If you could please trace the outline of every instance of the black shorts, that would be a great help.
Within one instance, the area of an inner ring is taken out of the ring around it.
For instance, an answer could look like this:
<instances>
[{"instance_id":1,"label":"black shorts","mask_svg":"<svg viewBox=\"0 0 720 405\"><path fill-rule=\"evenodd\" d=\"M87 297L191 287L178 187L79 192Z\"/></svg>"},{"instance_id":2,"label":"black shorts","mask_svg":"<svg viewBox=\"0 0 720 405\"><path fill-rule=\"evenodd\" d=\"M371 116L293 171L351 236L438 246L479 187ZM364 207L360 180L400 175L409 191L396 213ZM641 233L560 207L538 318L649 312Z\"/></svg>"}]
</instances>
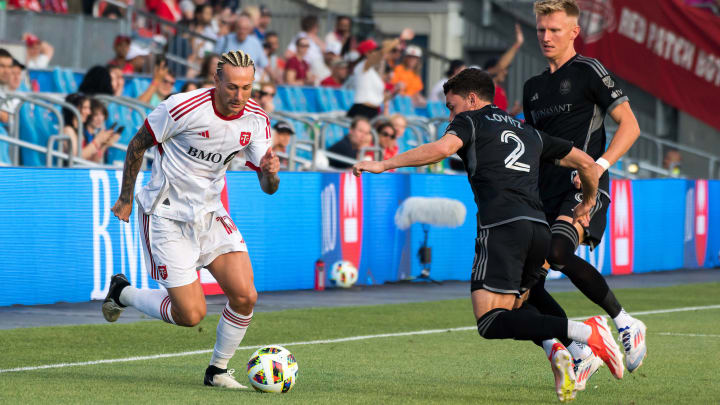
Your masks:
<instances>
[{"instance_id":1,"label":"black shorts","mask_svg":"<svg viewBox=\"0 0 720 405\"><path fill-rule=\"evenodd\" d=\"M591 219L589 227L585 228L585 232L582 244L588 245L593 249L601 242L607 223L607 214L610 202L609 197L603 192L598 192L596 203L590 214ZM554 199L549 203L544 202L546 216L548 223L553 224L556 220L558 216L564 215L573 218L573 209L578 203L582 201L582 193L577 190L573 190L564 195Z\"/></svg>"},{"instance_id":2,"label":"black shorts","mask_svg":"<svg viewBox=\"0 0 720 405\"><path fill-rule=\"evenodd\" d=\"M535 272L543 265L549 253L551 237L549 227L545 224L527 220L517 220L509 223L480 230L476 239L475 252L471 278L471 291L482 289L498 293L519 294L524 273Z\"/></svg>"}]
</instances>

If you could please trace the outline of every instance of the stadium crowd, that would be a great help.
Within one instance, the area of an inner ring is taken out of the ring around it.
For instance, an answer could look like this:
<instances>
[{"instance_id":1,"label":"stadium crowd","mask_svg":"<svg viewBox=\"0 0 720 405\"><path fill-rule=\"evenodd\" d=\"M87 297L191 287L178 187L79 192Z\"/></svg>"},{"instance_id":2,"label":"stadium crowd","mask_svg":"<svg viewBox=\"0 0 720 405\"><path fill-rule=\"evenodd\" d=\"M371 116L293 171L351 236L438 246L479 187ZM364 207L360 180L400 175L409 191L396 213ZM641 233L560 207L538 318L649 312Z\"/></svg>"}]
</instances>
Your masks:
<instances>
[{"instance_id":1,"label":"stadium crowd","mask_svg":"<svg viewBox=\"0 0 720 405\"><path fill-rule=\"evenodd\" d=\"M153 107L176 92L175 81L183 80L182 92L202 87L214 87L213 75L220 55L230 50L243 50L254 59L256 70L253 98L270 114L275 110L273 99L278 86L315 86L353 90L354 97L347 116L353 120L347 136L327 149L353 159L371 159L373 154L359 152L374 145L369 126L372 119L381 152L376 156L388 158L399 152L398 139L404 135L407 122L401 115L391 115L390 102L398 95L410 97L413 107L424 107L428 101L444 103L442 84L467 66L462 60L450 60L445 77L432 87L426 86L422 79L423 49L412 43L415 33L406 27L396 39L359 38L355 33L352 17L337 16L332 28L327 33L320 33L317 16L304 16L299 21L299 30L283 50L277 33L270 30L272 12L266 5L239 7L238 2L201 0L163 1L146 0L145 10L164 20L184 27L186 31L164 27L151 31L135 26L132 36L118 35L112 44L114 56L103 65L94 66L86 73L77 93L67 95L66 101L76 106L83 120L83 142L77 150L77 118L67 108L64 133L73 140L63 149L75 151L83 158L100 163L111 163L105 158L107 149L119 140L117 130L101 124L102 104L91 97L96 94L122 96L127 75L148 75L152 78L145 90L135 97L139 101ZM0 54L0 92L38 90L37 84L29 81L24 69L52 67L53 47L32 33L23 35L28 59L25 66L5 52ZM524 41L518 26L516 40L506 53L484 66L496 80L498 105L507 110L508 103L502 84L515 53ZM122 18L128 10L111 3L83 1L81 11L105 18ZM60 0L56 2L11 2L10 8L24 8L34 11L73 12L78 7ZM8 125L19 100L11 100L0 105L0 121ZM367 130L367 136L353 137L358 123ZM165 52L183 56L185 62L165 59ZM330 158L329 164L336 168L350 167ZM516 101L509 111L515 115L522 111Z\"/></svg>"}]
</instances>

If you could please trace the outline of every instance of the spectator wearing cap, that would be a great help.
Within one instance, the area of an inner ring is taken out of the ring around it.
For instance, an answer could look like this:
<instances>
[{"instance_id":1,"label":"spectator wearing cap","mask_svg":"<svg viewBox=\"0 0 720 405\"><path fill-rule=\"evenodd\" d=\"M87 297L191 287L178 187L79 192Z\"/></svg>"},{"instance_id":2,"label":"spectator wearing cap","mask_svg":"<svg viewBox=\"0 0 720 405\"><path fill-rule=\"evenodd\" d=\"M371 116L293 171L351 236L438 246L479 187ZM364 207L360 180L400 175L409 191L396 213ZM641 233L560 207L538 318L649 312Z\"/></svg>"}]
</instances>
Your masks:
<instances>
[{"instance_id":1,"label":"spectator wearing cap","mask_svg":"<svg viewBox=\"0 0 720 405\"><path fill-rule=\"evenodd\" d=\"M126 57L126 64L123 69L123 73L142 73L145 69L146 64L146 60L149 55L149 51L135 43L131 43L128 50Z\"/></svg>"},{"instance_id":2,"label":"spectator wearing cap","mask_svg":"<svg viewBox=\"0 0 720 405\"><path fill-rule=\"evenodd\" d=\"M12 73L12 68L14 59L8 51L0 47L0 99L4 98L6 91L10 90L10 85ZM9 102L12 100L7 100L0 104L0 122L5 123L9 122L14 111L14 106Z\"/></svg>"},{"instance_id":3,"label":"spectator wearing cap","mask_svg":"<svg viewBox=\"0 0 720 405\"><path fill-rule=\"evenodd\" d=\"M295 134L293 127L287 121L278 121L274 127L274 135L272 141L273 143L272 148L273 152L286 154L288 153L287 148L291 140L291 136ZM285 157L279 156L281 168L288 168L288 159Z\"/></svg>"},{"instance_id":4,"label":"spectator wearing cap","mask_svg":"<svg viewBox=\"0 0 720 405\"><path fill-rule=\"evenodd\" d=\"M8 90L13 91L29 91L29 87L24 79L24 75L23 74L26 66L21 63L17 60L13 58L12 67L11 67L8 85ZM16 99L17 102L21 101Z\"/></svg>"},{"instance_id":5,"label":"spectator wearing cap","mask_svg":"<svg viewBox=\"0 0 720 405\"><path fill-rule=\"evenodd\" d=\"M399 91L401 95L410 96L413 100L413 104L417 106L425 104L425 100L421 93L423 89L423 83L420 75L421 67L422 50L417 45L411 45L406 48L402 63L396 66L393 72L392 83L399 87Z\"/></svg>"},{"instance_id":6,"label":"spectator wearing cap","mask_svg":"<svg viewBox=\"0 0 720 405\"><path fill-rule=\"evenodd\" d=\"M236 31L220 38L216 44L215 53L220 54L230 51L241 50L249 55L253 59L256 70L256 79L261 78L263 71L268 64L267 58L261 42L252 34L254 27L250 18L247 14L241 14L236 23Z\"/></svg>"},{"instance_id":7,"label":"spectator wearing cap","mask_svg":"<svg viewBox=\"0 0 720 405\"><path fill-rule=\"evenodd\" d=\"M322 62L313 64L311 67L311 71L316 79L316 84L320 84L323 79L329 77L331 74L331 68L334 62L340 59L340 48L335 44L331 46L327 46L323 54L323 58Z\"/></svg>"},{"instance_id":8,"label":"spectator wearing cap","mask_svg":"<svg viewBox=\"0 0 720 405\"><path fill-rule=\"evenodd\" d=\"M33 69L40 69L47 68L54 53L54 48L49 43L42 41L36 36L30 33L26 33L22 36L26 46L26 52L27 56L26 61L26 67Z\"/></svg>"},{"instance_id":9,"label":"spectator wearing cap","mask_svg":"<svg viewBox=\"0 0 720 405\"><path fill-rule=\"evenodd\" d=\"M503 53L499 59L492 58L485 63L483 67L491 76L495 85L495 91L494 104L499 108L506 111L514 116L522 112L522 106L519 101L515 101L512 109L508 110L509 105L506 92L503 86L508 73L508 69L514 58L517 52L524 42L524 37L520 25L516 24L515 28L516 32L515 42Z\"/></svg>"},{"instance_id":10,"label":"spectator wearing cap","mask_svg":"<svg viewBox=\"0 0 720 405\"><path fill-rule=\"evenodd\" d=\"M352 50L356 50L357 43L356 39L352 34L352 20L349 16L341 15L336 18L335 26L333 30L327 33L325 37L325 43L326 47L334 47L340 50L339 55L343 56Z\"/></svg>"},{"instance_id":11,"label":"spectator wearing cap","mask_svg":"<svg viewBox=\"0 0 720 405\"><path fill-rule=\"evenodd\" d=\"M113 44L113 49L115 53L115 57L107 62L107 66L118 66L124 70L127 63L127 58L128 52L130 48L131 42L131 38L123 35L119 35L115 37Z\"/></svg>"},{"instance_id":12,"label":"spectator wearing cap","mask_svg":"<svg viewBox=\"0 0 720 405\"><path fill-rule=\"evenodd\" d=\"M340 88L344 84L347 79L349 72L348 66L348 62L341 59L336 59L332 64L331 70L331 74L320 82L320 85L326 87Z\"/></svg>"},{"instance_id":13,"label":"spectator wearing cap","mask_svg":"<svg viewBox=\"0 0 720 405\"><path fill-rule=\"evenodd\" d=\"M446 72L445 77L441 78L433 87L429 95L428 100L431 101L438 101L445 102L445 96L443 86L449 79L453 77L458 73L466 68L465 62L459 59L450 60L450 64Z\"/></svg>"},{"instance_id":14,"label":"spectator wearing cap","mask_svg":"<svg viewBox=\"0 0 720 405\"><path fill-rule=\"evenodd\" d=\"M254 35L262 42L264 42L266 38L266 34L269 28L272 18L272 14L269 8L264 5L259 5L259 17L258 21L254 30Z\"/></svg>"},{"instance_id":15,"label":"spectator wearing cap","mask_svg":"<svg viewBox=\"0 0 720 405\"><path fill-rule=\"evenodd\" d=\"M309 63L304 58L310 46L310 40L305 37L297 38L296 50L297 48L297 53L287 60L284 77L285 84L290 85L313 85L315 80L314 76L310 71Z\"/></svg>"}]
</instances>

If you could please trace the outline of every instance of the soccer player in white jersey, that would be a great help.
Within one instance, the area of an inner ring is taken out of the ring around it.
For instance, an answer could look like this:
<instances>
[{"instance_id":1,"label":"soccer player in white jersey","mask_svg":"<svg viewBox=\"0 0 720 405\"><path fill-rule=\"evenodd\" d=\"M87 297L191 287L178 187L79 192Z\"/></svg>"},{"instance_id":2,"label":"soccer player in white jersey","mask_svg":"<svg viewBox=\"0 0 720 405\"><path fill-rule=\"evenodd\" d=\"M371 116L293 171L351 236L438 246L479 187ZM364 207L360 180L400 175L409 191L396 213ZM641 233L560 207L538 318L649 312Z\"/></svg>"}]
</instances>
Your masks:
<instances>
[{"instance_id":1,"label":"soccer player in white jersey","mask_svg":"<svg viewBox=\"0 0 720 405\"><path fill-rule=\"evenodd\" d=\"M172 324L191 327L198 324L206 315L206 301L195 269L206 266L228 298L217 328L217 338L210 364L205 373L204 384L228 388L247 388L235 380L227 370L227 365L243 338L252 318L257 295L253 281L253 272L245 241L222 204L220 196L224 185L224 176L229 164L238 153L245 156L247 166L256 171L262 190L269 195L276 192L279 185L279 159L272 153L269 116L250 97L255 69L253 59L241 51L231 51L221 56L214 79L216 88L201 89L172 96L149 114L145 122L128 146L120 195L111 211L121 220L127 222L132 210L133 193L144 152L157 144L150 182L137 194L138 212L138 225L143 242L148 274L165 289L153 290L133 288L122 273L113 276L102 310L107 321L114 322L126 306L131 306L150 316Z\"/></svg>"}]
</instances>

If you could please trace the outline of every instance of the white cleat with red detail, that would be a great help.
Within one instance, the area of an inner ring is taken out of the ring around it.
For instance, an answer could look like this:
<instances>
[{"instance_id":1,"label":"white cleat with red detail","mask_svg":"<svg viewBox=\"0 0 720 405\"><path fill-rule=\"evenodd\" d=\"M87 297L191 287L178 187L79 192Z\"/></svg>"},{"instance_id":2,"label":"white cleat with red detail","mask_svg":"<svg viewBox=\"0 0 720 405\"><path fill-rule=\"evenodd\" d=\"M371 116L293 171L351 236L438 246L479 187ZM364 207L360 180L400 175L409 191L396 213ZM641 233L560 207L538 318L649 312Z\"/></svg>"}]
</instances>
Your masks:
<instances>
[{"instance_id":1,"label":"white cleat with red detail","mask_svg":"<svg viewBox=\"0 0 720 405\"><path fill-rule=\"evenodd\" d=\"M642 321L635 319L633 323L628 327L620 331L620 340L623 345L626 357L626 366L629 372L631 373L642 365L643 361L647 354L647 348L645 339L646 331L646 326Z\"/></svg>"},{"instance_id":2,"label":"white cleat with red detail","mask_svg":"<svg viewBox=\"0 0 720 405\"><path fill-rule=\"evenodd\" d=\"M555 379L556 392L560 402L568 402L575 399L576 391L576 379L573 364L573 358L563 344L558 342L553 345L549 358Z\"/></svg>"},{"instance_id":3,"label":"white cleat with red detail","mask_svg":"<svg viewBox=\"0 0 720 405\"><path fill-rule=\"evenodd\" d=\"M584 323L591 327L592 331L587 343L595 355L601 358L608 367L612 375L618 379L622 379L624 371L623 359L623 355L618 346L607 323L607 320L602 316L595 316L586 320Z\"/></svg>"},{"instance_id":4,"label":"white cleat with red detail","mask_svg":"<svg viewBox=\"0 0 720 405\"><path fill-rule=\"evenodd\" d=\"M591 353L590 355L581 360L575 362L575 366L576 382L575 387L577 391L581 391L585 390L587 382L598 369L604 365L603 360Z\"/></svg>"}]
</instances>

